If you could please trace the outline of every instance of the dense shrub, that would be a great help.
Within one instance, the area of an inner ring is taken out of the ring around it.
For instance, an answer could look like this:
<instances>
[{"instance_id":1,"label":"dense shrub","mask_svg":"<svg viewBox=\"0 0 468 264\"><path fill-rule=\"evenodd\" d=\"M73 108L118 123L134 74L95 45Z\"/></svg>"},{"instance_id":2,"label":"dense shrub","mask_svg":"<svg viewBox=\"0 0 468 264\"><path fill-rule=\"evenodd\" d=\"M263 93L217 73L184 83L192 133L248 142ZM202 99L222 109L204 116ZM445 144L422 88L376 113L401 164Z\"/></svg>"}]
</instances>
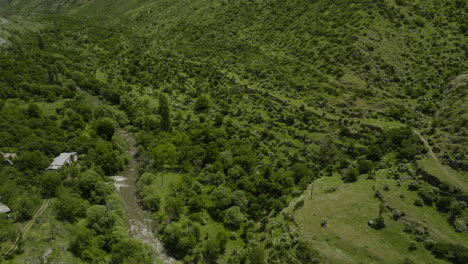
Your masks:
<instances>
[{"instance_id":1,"label":"dense shrub","mask_svg":"<svg viewBox=\"0 0 468 264\"><path fill-rule=\"evenodd\" d=\"M343 176L343 181L349 183L356 182L359 175L359 173L357 169L353 167L351 167Z\"/></svg>"},{"instance_id":2,"label":"dense shrub","mask_svg":"<svg viewBox=\"0 0 468 264\"><path fill-rule=\"evenodd\" d=\"M442 242L439 242L429 247L433 254L438 258L444 259L451 262L455 264L463 264L468 262L468 248L465 247L460 245Z\"/></svg>"},{"instance_id":3,"label":"dense shrub","mask_svg":"<svg viewBox=\"0 0 468 264\"><path fill-rule=\"evenodd\" d=\"M238 206L234 206L227 209L224 212L224 221L225 225L229 227L234 229L238 229L244 222L246 218L245 217Z\"/></svg>"}]
</instances>

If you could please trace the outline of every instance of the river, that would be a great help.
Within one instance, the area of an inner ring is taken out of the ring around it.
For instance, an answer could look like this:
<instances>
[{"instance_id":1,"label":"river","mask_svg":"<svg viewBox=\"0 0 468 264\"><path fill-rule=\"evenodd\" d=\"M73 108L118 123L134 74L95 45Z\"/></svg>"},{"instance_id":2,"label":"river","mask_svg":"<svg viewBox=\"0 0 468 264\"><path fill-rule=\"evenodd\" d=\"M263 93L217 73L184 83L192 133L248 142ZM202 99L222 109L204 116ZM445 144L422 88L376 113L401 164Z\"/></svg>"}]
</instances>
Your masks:
<instances>
[{"instance_id":1,"label":"river","mask_svg":"<svg viewBox=\"0 0 468 264\"><path fill-rule=\"evenodd\" d=\"M134 156L137 152L137 148L136 141L133 135L124 129L119 129L119 133L126 142L127 144L127 151L129 158L128 164L121 176L115 176L113 177L118 194L123 203L127 218L127 229L131 237L135 238L147 244L152 248L156 258L164 263L175 263L176 261L167 255L161 242L154 235L151 230L152 222L150 213L142 209L138 203L137 193L138 165Z\"/></svg>"},{"instance_id":2,"label":"river","mask_svg":"<svg viewBox=\"0 0 468 264\"><path fill-rule=\"evenodd\" d=\"M151 230L152 221L150 213L142 209L138 203L137 192L137 185L136 185L138 178L137 161L135 159L135 155L137 152L136 141L132 134L124 129L120 129L119 132L120 136L127 142L127 152L129 157L129 161L127 167L122 173L122 176L115 176L113 177L117 191L123 203L127 218L127 228L130 236L139 240L149 245L153 250L155 254L155 257L165 263L175 263L175 260L167 255L161 242L153 234Z\"/></svg>"},{"instance_id":3,"label":"river","mask_svg":"<svg viewBox=\"0 0 468 264\"><path fill-rule=\"evenodd\" d=\"M127 152L129 159L127 166L120 176L112 176L115 184L116 190L123 204L126 216L126 224L128 232L130 236L143 242L151 247L154 258L153 263L167 263L169 264L176 263L176 260L167 255L161 241L156 238L152 232L152 221L150 213L142 209L138 202L137 190L138 170L138 164L135 158L135 154L137 153L137 145L134 136L124 128L120 128L118 131L120 135L125 141L127 145ZM94 106L102 104L98 97L90 95L79 87L77 87L78 91L84 95L88 96L91 100Z\"/></svg>"}]
</instances>

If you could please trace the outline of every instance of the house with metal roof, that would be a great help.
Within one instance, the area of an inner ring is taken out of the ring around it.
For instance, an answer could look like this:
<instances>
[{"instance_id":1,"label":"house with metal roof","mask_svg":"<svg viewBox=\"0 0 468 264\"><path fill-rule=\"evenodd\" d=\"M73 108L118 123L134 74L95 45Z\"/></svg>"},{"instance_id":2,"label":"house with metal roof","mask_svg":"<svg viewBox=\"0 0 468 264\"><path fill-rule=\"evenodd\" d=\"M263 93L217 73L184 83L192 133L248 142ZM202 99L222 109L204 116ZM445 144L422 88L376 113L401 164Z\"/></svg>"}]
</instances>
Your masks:
<instances>
[{"instance_id":1,"label":"house with metal roof","mask_svg":"<svg viewBox=\"0 0 468 264\"><path fill-rule=\"evenodd\" d=\"M70 153L62 153L57 157L56 157L46 170L57 170L64 166L68 166L78 160L78 155L76 152L72 152Z\"/></svg>"},{"instance_id":2,"label":"house with metal roof","mask_svg":"<svg viewBox=\"0 0 468 264\"><path fill-rule=\"evenodd\" d=\"M0 214L9 213L11 211L9 207L1 203L0 204Z\"/></svg>"},{"instance_id":3,"label":"house with metal roof","mask_svg":"<svg viewBox=\"0 0 468 264\"><path fill-rule=\"evenodd\" d=\"M4 159L4 161L6 165L10 165L12 166L14 165L13 160L17 158L17 154L15 153L5 153L1 151L0 150L0 155L2 155Z\"/></svg>"}]
</instances>

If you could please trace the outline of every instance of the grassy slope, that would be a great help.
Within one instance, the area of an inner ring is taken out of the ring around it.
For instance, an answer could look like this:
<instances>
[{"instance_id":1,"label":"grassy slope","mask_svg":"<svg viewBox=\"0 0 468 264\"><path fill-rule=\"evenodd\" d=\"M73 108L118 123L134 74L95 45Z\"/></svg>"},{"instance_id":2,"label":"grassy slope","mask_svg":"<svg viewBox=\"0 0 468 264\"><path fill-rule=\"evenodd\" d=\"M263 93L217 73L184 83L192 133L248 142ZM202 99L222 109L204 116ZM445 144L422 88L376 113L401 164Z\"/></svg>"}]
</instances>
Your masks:
<instances>
[{"instance_id":1,"label":"grassy slope","mask_svg":"<svg viewBox=\"0 0 468 264\"><path fill-rule=\"evenodd\" d=\"M368 221L378 217L380 201L374 197L373 184L383 193L385 201L394 207L407 213L407 218L421 222L428 226L436 239L445 239L467 246L468 242L465 235L454 232L447 222L446 218L440 215L434 208L422 207L417 207L411 204L417 197L416 193L408 191L405 184L398 188L395 180L386 179L384 170L377 175L377 181L366 180L365 176L361 176L358 182L351 184L343 184L338 176L322 178L314 183L312 198L306 196L304 206L296 212L296 221L303 237L311 242L314 246L329 258L330 263L401 263L406 257L418 263L446 263L437 259L424 249L422 244L417 244L417 250L410 252L408 248L413 239L412 235L404 233L404 225L391 219L391 213L386 210L383 214L387 228L377 231L367 225ZM320 224L322 219L327 219L328 228L322 228ZM383 185L387 185L390 190L386 192L381 190ZM339 187L335 192L330 193L326 191L334 187Z\"/></svg>"}]
</instances>

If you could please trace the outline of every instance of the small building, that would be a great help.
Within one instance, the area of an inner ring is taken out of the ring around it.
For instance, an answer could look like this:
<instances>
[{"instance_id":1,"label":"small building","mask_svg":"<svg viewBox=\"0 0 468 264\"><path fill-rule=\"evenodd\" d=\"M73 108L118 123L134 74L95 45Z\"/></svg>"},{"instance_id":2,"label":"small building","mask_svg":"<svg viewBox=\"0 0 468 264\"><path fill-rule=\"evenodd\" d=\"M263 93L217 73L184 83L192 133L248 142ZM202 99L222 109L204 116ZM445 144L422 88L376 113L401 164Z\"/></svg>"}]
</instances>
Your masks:
<instances>
[{"instance_id":1,"label":"small building","mask_svg":"<svg viewBox=\"0 0 468 264\"><path fill-rule=\"evenodd\" d=\"M17 154L15 153L5 153L0 151L0 155L2 155L4 159L5 164L8 165L12 166L14 165L13 160L17 158Z\"/></svg>"},{"instance_id":2,"label":"small building","mask_svg":"<svg viewBox=\"0 0 468 264\"><path fill-rule=\"evenodd\" d=\"M3 214L11 212L10 208L7 206L1 203L0 204L0 214Z\"/></svg>"},{"instance_id":3,"label":"small building","mask_svg":"<svg viewBox=\"0 0 468 264\"><path fill-rule=\"evenodd\" d=\"M70 153L62 153L57 157L56 157L46 170L57 170L64 166L68 166L78 160L78 155L76 152L72 152Z\"/></svg>"}]
</instances>

